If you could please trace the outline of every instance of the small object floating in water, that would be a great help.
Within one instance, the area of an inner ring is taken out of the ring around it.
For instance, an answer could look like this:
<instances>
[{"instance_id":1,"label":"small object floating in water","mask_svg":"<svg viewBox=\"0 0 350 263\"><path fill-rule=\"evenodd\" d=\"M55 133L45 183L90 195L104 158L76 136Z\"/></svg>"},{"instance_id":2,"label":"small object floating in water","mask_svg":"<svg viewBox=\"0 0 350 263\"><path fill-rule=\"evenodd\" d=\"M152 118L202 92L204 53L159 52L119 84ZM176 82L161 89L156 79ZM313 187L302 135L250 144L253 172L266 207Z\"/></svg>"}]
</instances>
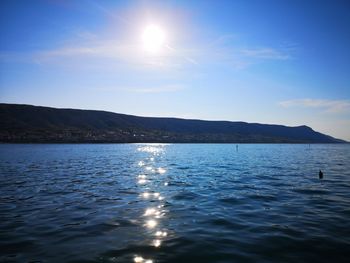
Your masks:
<instances>
[{"instance_id":1,"label":"small object floating in water","mask_svg":"<svg viewBox=\"0 0 350 263\"><path fill-rule=\"evenodd\" d=\"M323 173L320 169L319 174L319 179L323 179Z\"/></svg>"}]
</instances>

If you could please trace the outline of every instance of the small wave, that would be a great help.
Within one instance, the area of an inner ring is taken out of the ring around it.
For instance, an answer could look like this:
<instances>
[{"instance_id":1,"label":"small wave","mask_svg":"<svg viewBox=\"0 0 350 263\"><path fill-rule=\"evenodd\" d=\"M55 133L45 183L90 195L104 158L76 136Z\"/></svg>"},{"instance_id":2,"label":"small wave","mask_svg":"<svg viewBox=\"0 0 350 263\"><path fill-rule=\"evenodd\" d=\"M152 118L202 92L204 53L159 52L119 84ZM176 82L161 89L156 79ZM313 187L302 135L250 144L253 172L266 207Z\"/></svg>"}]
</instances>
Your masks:
<instances>
[{"instance_id":1,"label":"small wave","mask_svg":"<svg viewBox=\"0 0 350 263\"><path fill-rule=\"evenodd\" d=\"M222 198L218 199L218 201L230 204L240 204L242 203L242 199L240 198L230 197L226 197L228 198Z\"/></svg>"},{"instance_id":2,"label":"small wave","mask_svg":"<svg viewBox=\"0 0 350 263\"><path fill-rule=\"evenodd\" d=\"M251 194L247 195L247 198L255 200L268 201L266 202L272 201L276 201L278 200L276 196L272 195L262 194Z\"/></svg>"},{"instance_id":3,"label":"small wave","mask_svg":"<svg viewBox=\"0 0 350 263\"><path fill-rule=\"evenodd\" d=\"M183 191L177 194L172 197L175 200L192 200L196 199L200 197L200 195L196 193L187 191Z\"/></svg>"},{"instance_id":4,"label":"small wave","mask_svg":"<svg viewBox=\"0 0 350 263\"><path fill-rule=\"evenodd\" d=\"M301 194L314 195L319 195L328 194L329 192L328 190L322 189L305 188L298 188L294 189L294 192L301 193Z\"/></svg>"}]
</instances>

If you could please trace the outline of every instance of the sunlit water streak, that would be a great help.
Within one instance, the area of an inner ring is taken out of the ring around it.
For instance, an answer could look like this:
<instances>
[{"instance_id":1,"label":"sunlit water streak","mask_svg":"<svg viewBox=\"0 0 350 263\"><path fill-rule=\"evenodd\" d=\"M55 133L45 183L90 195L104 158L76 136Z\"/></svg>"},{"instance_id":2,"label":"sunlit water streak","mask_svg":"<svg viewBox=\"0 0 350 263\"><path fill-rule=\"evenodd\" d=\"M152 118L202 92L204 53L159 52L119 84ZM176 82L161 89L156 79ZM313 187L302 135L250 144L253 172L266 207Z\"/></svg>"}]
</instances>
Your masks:
<instances>
[{"instance_id":1,"label":"sunlit water streak","mask_svg":"<svg viewBox=\"0 0 350 263\"><path fill-rule=\"evenodd\" d=\"M350 257L350 145L240 145L237 152L235 145L204 145L122 144L88 145L5 145L0 146L0 262L140 262L144 263L175 262L347 262ZM320 168L324 173L324 180L317 179Z\"/></svg>"},{"instance_id":2,"label":"sunlit water streak","mask_svg":"<svg viewBox=\"0 0 350 263\"><path fill-rule=\"evenodd\" d=\"M162 144L158 145L151 145L143 145L138 147L138 151L150 154L150 156L142 157L145 159L138 162L138 165L142 168L144 167L145 171L141 171L144 173L149 173L149 177L150 177L154 180L161 181L162 179L158 176L166 173L166 169L161 167L155 168L152 165L156 164L156 160L161 159L165 153L166 149L164 148L167 146ZM156 248L159 248L162 244L163 239L168 235L166 231L163 232L156 228L159 226L160 219L165 216L165 209L161 210L164 206L163 202L157 204L157 207L149 207L145 209L144 216L148 218L144 226L149 230L154 230L154 234L151 236L152 240L151 245ZM165 199L156 191L158 190L154 184L150 187L148 187L147 191L142 193L142 197L145 199L149 199L151 197L153 201L151 205L154 206L154 200L159 202ZM143 184L147 182L146 180L147 176L146 174L137 175L139 179L138 182L139 184ZM137 254L134 258L134 262L148 262L143 257ZM147 164L148 162L148 166L144 166ZM151 193L148 191L154 191ZM147 259L153 261L152 259ZM154 236L156 237L154 240Z\"/></svg>"}]
</instances>

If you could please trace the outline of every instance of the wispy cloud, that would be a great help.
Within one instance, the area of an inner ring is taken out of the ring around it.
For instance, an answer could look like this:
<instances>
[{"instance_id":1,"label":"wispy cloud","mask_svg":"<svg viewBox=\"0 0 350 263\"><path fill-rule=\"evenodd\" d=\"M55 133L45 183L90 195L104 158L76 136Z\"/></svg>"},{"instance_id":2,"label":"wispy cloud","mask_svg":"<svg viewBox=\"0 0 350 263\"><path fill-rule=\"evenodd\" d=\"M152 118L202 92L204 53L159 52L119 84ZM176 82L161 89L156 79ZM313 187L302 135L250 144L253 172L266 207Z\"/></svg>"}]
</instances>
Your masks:
<instances>
[{"instance_id":1,"label":"wispy cloud","mask_svg":"<svg viewBox=\"0 0 350 263\"><path fill-rule=\"evenodd\" d=\"M279 105L286 108L295 107L313 108L317 108L322 109L327 112L334 113L350 112L350 100L335 100L315 99L311 99L305 98L307 99L300 99L290 100L279 102Z\"/></svg>"},{"instance_id":2,"label":"wispy cloud","mask_svg":"<svg viewBox=\"0 0 350 263\"><path fill-rule=\"evenodd\" d=\"M124 88L123 90L130 92L141 93L160 93L175 92L180 91L185 89L186 88L182 85L165 85L163 86L154 87L138 88Z\"/></svg>"},{"instance_id":3,"label":"wispy cloud","mask_svg":"<svg viewBox=\"0 0 350 263\"><path fill-rule=\"evenodd\" d=\"M51 60L59 58L72 57L83 57L87 58L91 57L110 58L132 58L137 51L135 51L135 46L131 45L122 44L114 40L93 40L89 42L84 44L77 44L69 45L58 48L45 51L40 51L36 53L36 57L44 61L47 60Z\"/></svg>"},{"instance_id":4,"label":"wispy cloud","mask_svg":"<svg viewBox=\"0 0 350 263\"><path fill-rule=\"evenodd\" d=\"M283 43L277 46L262 46L256 45L252 46L241 46L239 43L239 36L230 34L228 35L223 35L208 44L204 49L200 50L199 54L204 54L200 57L204 57L213 62L220 63L224 63L236 69L241 70L245 69L253 65L270 61L281 62L294 59L299 46L295 44Z\"/></svg>"},{"instance_id":5,"label":"wispy cloud","mask_svg":"<svg viewBox=\"0 0 350 263\"><path fill-rule=\"evenodd\" d=\"M284 51L272 48L268 48L264 47L266 48L259 48L245 49L241 49L240 52L243 56L245 56L258 59L279 60L287 60L291 58L291 56L285 52Z\"/></svg>"},{"instance_id":6,"label":"wispy cloud","mask_svg":"<svg viewBox=\"0 0 350 263\"><path fill-rule=\"evenodd\" d=\"M110 11L109 9L104 7L104 6L100 4L96 1L90 0L92 1L87 1L88 4L90 4L98 10L102 12L108 16L118 20L119 21L125 24L129 24L129 22L126 18L115 12Z\"/></svg>"},{"instance_id":7,"label":"wispy cloud","mask_svg":"<svg viewBox=\"0 0 350 263\"><path fill-rule=\"evenodd\" d=\"M198 65L197 61L192 56L192 51L181 49L177 49L166 46L163 50L156 54L151 54L144 51L142 45L139 43L131 43L123 42L113 39L102 39L91 36L87 36L90 38L76 41L72 44L70 44L54 49L35 52L31 57L33 62L41 64L47 63L66 64L68 65L75 64L83 66L86 65L97 65L101 62L106 62L107 67L112 63L121 65L144 68L158 68L165 69L178 68L187 65ZM86 34L84 33L84 39Z\"/></svg>"},{"instance_id":8,"label":"wispy cloud","mask_svg":"<svg viewBox=\"0 0 350 263\"><path fill-rule=\"evenodd\" d=\"M134 93L147 94L147 93L151 94L160 93L168 93L181 91L187 88L185 87L187 86L180 84L170 84L168 85L164 84L166 85L142 86L131 86L127 87L123 86L117 87L103 87L93 88L93 90L112 92L118 91L116 92L124 91L122 92Z\"/></svg>"}]
</instances>

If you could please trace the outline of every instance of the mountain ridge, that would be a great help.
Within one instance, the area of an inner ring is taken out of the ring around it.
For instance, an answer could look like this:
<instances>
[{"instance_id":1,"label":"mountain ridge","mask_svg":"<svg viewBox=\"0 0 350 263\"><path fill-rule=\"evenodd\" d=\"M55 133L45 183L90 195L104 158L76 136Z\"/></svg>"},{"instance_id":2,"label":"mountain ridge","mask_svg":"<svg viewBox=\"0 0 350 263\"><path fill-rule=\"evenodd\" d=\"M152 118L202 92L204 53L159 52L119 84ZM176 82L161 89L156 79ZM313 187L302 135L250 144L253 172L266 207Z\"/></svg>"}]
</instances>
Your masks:
<instances>
[{"instance_id":1,"label":"mountain ridge","mask_svg":"<svg viewBox=\"0 0 350 263\"><path fill-rule=\"evenodd\" d=\"M12 104L0 103L0 142L46 142L65 143L116 142L120 143L137 142L210 143L339 143L345 141L320 133L305 125L292 127L283 125L272 124L250 123L239 121L216 121L193 119L186 119L170 117L144 117L111 112L106 111L48 107L23 104Z\"/></svg>"}]
</instances>

